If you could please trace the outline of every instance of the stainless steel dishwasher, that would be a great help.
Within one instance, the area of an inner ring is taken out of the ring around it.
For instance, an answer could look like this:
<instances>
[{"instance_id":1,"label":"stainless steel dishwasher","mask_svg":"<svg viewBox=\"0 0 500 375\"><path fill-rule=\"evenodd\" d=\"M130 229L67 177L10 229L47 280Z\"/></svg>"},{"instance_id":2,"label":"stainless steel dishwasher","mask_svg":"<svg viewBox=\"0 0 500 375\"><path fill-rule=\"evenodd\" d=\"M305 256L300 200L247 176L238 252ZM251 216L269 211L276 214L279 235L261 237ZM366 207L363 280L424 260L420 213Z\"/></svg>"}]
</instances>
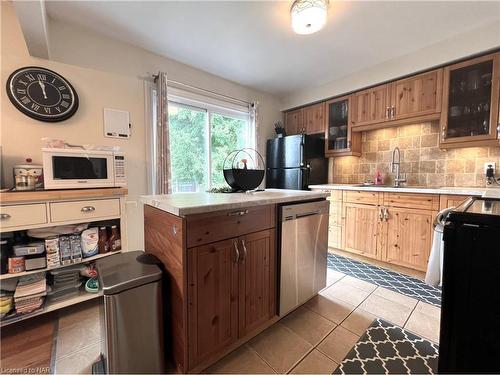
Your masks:
<instances>
[{"instance_id":1,"label":"stainless steel dishwasher","mask_svg":"<svg viewBox=\"0 0 500 375\"><path fill-rule=\"evenodd\" d=\"M280 207L280 286L279 290L280 296L279 315L283 316L315 295L326 286L328 239L329 202L325 200L298 204L287 205Z\"/></svg>"}]
</instances>

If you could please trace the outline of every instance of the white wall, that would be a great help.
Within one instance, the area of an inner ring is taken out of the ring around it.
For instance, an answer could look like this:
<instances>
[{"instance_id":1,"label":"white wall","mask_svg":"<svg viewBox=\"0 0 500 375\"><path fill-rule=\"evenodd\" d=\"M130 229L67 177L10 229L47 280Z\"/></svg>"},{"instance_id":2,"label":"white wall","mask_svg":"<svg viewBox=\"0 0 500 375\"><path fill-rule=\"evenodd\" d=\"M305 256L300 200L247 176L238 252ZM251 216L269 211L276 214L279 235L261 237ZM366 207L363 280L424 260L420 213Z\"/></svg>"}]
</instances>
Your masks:
<instances>
[{"instance_id":1,"label":"white wall","mask_svg":"<svg viewBox=\"0 0 500 375\"><path fill-rule=\"evenodd\" d=\"M121 42L117 42L86 31L53 21L49 24L51 48L50 53L51 61L31 57L28 53L12 3L1 1L1 87L0 141L3 151L3 165L7 182L12 183L11 169L14 164L21 162L28 156L36 162L41 162L41 137L55 137L65 139L68 143L118 145L127 153L129 178L128 230L130 249L142 249L143 242L142 210L138 201L139 196L146 193L146 189L144 81L152 73L162 70L172 79L249 101L256 100L260 102L261 129L259 143L262 148L265 140L273 135L273 122L281 118L278 99L268 94L256 91ZM16 110L6 96L4 88L9 74L17 68L30 65L41 66L57 71L70 81L78 93L81 107L72 118L60 123L45 123L33 120ZM128 110L133 124L131 140L117 140L104 137L102 127L102 111L104 107Z\"/></svg>"},{"instance_id":2,"label":"white wall","mask_svg":"<svg viewBox=\"0 0 500 375\"><path fill-rule=\"evenodd\" d=\"M288 109L342 94L419 71L487 50L500 47L500 21L446 40L422 49L416 52L396 58L341 78L323 85L300 90L282 98L282 110Z\"/></svg>"}]
</instances>

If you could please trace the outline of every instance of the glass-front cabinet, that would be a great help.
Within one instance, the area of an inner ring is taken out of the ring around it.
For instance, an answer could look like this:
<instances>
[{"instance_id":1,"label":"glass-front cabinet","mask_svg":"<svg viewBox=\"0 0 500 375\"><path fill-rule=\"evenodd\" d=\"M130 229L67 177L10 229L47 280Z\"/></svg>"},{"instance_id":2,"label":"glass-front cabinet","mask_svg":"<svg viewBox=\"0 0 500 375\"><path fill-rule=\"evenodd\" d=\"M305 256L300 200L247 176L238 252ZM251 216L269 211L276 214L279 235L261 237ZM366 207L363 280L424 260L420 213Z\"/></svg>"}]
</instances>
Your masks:
<instances>
[{"instance_id":1,"label":"glass-front cabinet","mask_svg":"<svg viewBox=\"0 0 500 375\"><path fill-rule=\"evenodd\" d=\"M329 157L336 156L344 156L348 155L361 156L361 132L352 133L351 114L351 97L347 96L330 100L326 102L327 122L325 133L326 142L325 143L325 156Z\"/></svg>"},{"instance_id":2,"label":"glass-front cabinet","mask_svg":"<svg viewBox=\"0 0 500 375\"><path fill-rule=\"evenodd\" d=\"M441 114L441 130L440 145L444 148L490 145L498 144L498 125L499 93L500 87L499 82L500 54L495 54L478 58L444 68L443 106Z\"/></svg>"}]
</instances>

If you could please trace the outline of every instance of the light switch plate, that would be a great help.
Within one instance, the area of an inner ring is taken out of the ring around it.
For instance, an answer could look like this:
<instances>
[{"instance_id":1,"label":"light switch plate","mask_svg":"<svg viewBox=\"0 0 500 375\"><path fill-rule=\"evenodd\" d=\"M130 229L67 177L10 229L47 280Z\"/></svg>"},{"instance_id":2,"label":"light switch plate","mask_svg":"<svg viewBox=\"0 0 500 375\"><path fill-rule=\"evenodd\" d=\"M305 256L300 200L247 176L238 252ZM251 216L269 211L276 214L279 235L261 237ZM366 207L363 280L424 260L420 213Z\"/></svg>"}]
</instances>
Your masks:
<instances>
[{"instance_id":1,"label":"light switch plate","mask_svg":"<svg viewBox=\"0 0 500 375\"><path fill-rule=\"evenodd\" d=\"M496 170L496 162L487 162L485 163L484 164L484 171L485 175L488 168L491 165L492 166L494 171Z\"/></svg>"}]
</instances>

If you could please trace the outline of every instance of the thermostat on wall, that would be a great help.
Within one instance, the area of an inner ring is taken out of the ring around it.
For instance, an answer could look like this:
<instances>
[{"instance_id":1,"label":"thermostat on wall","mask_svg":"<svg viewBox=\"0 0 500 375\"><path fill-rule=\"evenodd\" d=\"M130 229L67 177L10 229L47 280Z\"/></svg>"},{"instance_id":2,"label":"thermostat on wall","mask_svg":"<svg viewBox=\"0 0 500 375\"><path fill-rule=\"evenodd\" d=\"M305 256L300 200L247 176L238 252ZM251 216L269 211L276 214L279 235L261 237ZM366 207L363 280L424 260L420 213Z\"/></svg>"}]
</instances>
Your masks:
<instances>
[{"instance_id":1,"label":"thermostat on wall","mask_svg":"<svg viewBox=\"0 0 500 375\"><path fill-rule=\"evenodd\" d=\"M107 137L127 139L129 138L131 133L130 116L128 111L116 110L117 109L104 108L104 135Z\"/></svg>"}]
</instances>

